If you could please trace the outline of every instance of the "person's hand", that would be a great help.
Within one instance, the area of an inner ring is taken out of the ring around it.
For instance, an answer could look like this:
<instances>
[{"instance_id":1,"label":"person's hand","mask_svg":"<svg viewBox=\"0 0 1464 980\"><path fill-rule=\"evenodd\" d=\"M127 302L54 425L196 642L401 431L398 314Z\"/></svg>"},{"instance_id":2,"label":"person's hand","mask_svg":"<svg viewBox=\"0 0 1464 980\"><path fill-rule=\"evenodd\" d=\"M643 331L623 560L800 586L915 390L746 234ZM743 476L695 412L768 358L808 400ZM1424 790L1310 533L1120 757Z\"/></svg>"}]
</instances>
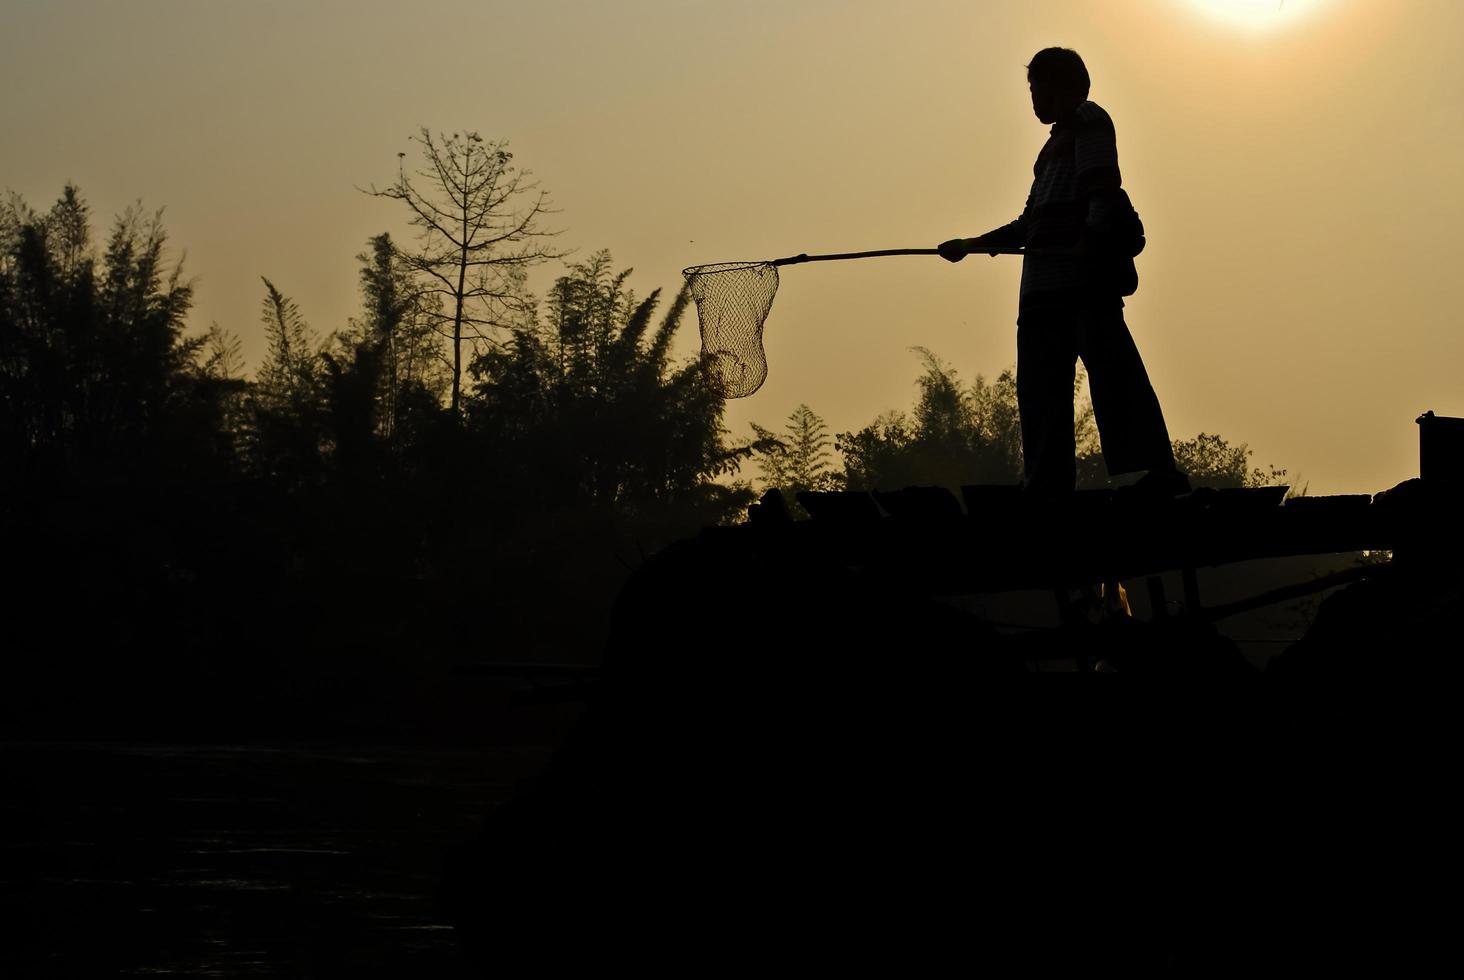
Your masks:
<instances>
[{"instance_id":1,"label":"person's hand","mask_svg":"<svg viewBox=\"0 0 1464 980\"><path fill-rule=\"evenodd\" d=\"M953 263L958 262L968 254L967 239L958 238L941 243L937 248L940 255L948 261Z\"/></svg>"}]
</instances>

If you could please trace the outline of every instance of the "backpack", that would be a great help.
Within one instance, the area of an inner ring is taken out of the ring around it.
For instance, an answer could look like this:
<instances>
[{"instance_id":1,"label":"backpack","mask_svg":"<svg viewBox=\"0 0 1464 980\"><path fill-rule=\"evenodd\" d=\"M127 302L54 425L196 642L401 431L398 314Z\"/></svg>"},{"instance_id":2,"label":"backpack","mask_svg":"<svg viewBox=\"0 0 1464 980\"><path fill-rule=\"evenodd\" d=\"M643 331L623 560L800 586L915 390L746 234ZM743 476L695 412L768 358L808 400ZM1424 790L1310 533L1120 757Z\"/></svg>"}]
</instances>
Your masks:
<instances>
[{"instance_id":1,"label":"backpack","mask_svg":"<svg viewBox=\"0 0 1464 980\"><path fill-rule=\"evenodd\" d=\"M1109 223L1093 238L1098 251L1096 272L1099 286L1106 292L1114 291L1120 296L1131 296L1137 291L1138 277L1134 259L1147 246L1144 226L1127 193L1121 189L1114 190Z\"/></svg>"}]
</instances>

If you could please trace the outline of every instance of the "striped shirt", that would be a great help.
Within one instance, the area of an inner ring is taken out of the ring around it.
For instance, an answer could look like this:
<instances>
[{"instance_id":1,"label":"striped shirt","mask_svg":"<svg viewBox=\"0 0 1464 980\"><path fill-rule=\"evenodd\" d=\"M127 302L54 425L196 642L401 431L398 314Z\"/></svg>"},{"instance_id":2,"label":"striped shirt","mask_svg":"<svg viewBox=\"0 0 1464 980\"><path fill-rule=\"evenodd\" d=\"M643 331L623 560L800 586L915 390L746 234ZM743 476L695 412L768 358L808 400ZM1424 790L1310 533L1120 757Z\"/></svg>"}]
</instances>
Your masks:
<instances>
[{"instance_id":1,"label":"striped shirt","mask_svg":"<svg viewBox=\"0 0 1464 980\"><path fill-rule=\"evenodd\" d=\"M1096 285L1092 257L1057 254L1039 254L1036 250L1073 248L1096 231L1105 228L1112 217L1121 180L1117 156L1115 130L1108 113L1092 101L1082 103L1069 118L1053 125L1034 166L1034 181L1023 212L1016 220L982 237L994 244L1023 245L1035 251L1024 257L1020 293L1022 309L1060 303L1082 297L1091 298L1116 293Z\"/></svg>"}]
</instances>

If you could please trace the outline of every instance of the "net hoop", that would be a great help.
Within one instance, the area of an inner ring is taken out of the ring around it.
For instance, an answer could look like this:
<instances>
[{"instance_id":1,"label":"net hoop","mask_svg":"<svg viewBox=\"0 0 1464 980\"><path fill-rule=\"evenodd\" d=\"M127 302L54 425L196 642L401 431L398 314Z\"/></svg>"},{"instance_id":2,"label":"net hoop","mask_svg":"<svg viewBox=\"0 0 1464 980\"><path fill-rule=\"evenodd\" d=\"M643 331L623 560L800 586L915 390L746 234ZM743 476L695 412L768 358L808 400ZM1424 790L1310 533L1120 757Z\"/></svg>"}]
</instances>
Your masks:
<instances>
[{"instance_id":1,"label":"net hoop","mask_svg":"<svg viewBox=\"0 0 1464 980\"><path fill-rule=\"evenodd\" d=\"M706 264L689 267L683 270L682 274L689 279L694 276L758 269L763 267L775 268L774 263L766 260L756 261L727 262Z\"/></svg>"}]
</instances>

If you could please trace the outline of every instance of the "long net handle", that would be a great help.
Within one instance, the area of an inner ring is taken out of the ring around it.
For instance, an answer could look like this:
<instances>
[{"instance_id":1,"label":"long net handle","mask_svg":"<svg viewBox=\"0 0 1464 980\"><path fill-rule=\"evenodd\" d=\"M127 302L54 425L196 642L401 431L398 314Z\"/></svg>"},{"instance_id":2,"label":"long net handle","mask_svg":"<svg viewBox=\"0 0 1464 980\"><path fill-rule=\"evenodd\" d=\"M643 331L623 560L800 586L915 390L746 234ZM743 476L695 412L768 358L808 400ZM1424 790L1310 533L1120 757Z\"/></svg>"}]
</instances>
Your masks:
<instances>
[{"instance_id":1,"label":"long net handle","mask_svg":"<svg viewBox=\"0 0 1464 980\"><path fill-rule=\"evenodd\" d=\"M771 264L777 266L796 264L805 262L839 260L900 255L939 255L939 249L927 248L908 248L906 249L891 249L844 253L814 255L802 254L795 256L773 260ZM983 246L970 254L1025 254L1025 249L1019 246Z\"/></svg>"}]
</instances>

